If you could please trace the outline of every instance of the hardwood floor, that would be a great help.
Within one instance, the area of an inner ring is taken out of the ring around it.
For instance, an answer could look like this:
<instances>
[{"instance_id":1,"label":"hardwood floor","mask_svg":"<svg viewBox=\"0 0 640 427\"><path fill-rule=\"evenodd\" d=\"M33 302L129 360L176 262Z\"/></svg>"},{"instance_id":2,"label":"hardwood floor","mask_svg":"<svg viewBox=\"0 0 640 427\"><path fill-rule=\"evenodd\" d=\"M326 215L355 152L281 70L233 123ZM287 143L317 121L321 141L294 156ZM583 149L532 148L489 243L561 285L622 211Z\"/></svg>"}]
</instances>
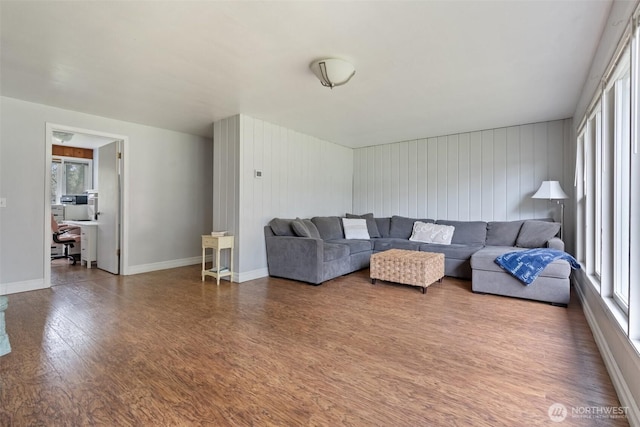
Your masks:
<instances>
[{"instance_id":1,"label":"hardwood floor","mask_svg":"<svg viewBox=\"0 0 640 427\"><path fill-rule=\"evenodd\" d=\"M52 268L57 286L44 290L10 295L6 321L13 352L0 358L0 426L53 425L176 425L373 426L523 426L554 425L547 412L553 403L562 403L569 411L563 425L628 425L626 419L573 417L571 408L620 406L577 299L573 298L568 309L527 301L471 293L470 282L448 278L431 286L426 296L415 288L381 282L372 287L366 270L315 287L287 280L267 278L239 284L201 282L199 265L120 278L96 269L67 266L63 261Z\"/></svg>"}]
</instances>

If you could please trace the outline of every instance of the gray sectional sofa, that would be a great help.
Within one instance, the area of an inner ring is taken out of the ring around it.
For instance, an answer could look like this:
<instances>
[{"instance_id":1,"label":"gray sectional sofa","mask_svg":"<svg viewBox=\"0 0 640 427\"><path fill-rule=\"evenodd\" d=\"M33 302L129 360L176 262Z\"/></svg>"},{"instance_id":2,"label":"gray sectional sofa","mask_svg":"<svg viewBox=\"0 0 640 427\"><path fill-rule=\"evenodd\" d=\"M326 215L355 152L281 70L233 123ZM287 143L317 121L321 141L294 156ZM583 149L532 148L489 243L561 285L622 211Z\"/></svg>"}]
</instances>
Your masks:
<instances>
[{"instance_id":1,"label":"gray sectional sofa","mask_svg":"<svg viewBox=\"0 0 640 427\"><path fill-rule=\"evenodd\" d=\"M539 223L550 219L497 222L433 220L402 217L373 218L372 213L359 217L366 218L370 239L345 239L341 216L317 217L301 220L275 218L264 228L269 275L317 284L368 267L371 254L394 248L443 253L445 257L445 275L472 280L472 255L491 249L491 257L515 249L519 238L530 247L547 247L564 250L564 244L557 236L542 240L535 226L522 227L526 222ZM423 243L409 240L415 221L455 226L455 230L450 244ZM495 287L496 281L508 280L510 286L512 277L499 269L488 268L488 262L482 262L486 256L476 262L483 277L489 275L494 287L474 289L474 291L501 294ZM562 301L568 298L568 272L563 283ZM526 237L520 232L527 228ZM559 265L567 261L553 261Z\"/></svg>"}]
</instances>

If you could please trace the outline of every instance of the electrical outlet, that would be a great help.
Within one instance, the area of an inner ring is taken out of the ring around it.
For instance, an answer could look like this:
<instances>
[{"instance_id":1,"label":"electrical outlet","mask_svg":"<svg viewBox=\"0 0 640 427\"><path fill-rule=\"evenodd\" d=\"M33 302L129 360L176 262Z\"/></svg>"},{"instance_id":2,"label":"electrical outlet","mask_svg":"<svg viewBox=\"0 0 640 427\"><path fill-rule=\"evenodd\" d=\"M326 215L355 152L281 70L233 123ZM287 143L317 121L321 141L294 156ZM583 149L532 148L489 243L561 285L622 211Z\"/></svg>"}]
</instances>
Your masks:
<instances>
[{"instance_id":1,"label":"electrical outlet","mask_svg":"<svg viewBox=\"0 0 640 427\"><path fill-rule=\"evenodd\" d=\"M262 178L263 174L262 170L254 170L254 177L257 178Z\"/></svg>"},{"instance_id":2,"label":"electrical outlet","mask_svg":"<svg viewBox=\"0 0 640 427\"><path fill-rule=\"evenodd\" d=\"M0 198L0 208L4 208L8 205L7 204L6 198Z\"/></svg>"}]
</instances>

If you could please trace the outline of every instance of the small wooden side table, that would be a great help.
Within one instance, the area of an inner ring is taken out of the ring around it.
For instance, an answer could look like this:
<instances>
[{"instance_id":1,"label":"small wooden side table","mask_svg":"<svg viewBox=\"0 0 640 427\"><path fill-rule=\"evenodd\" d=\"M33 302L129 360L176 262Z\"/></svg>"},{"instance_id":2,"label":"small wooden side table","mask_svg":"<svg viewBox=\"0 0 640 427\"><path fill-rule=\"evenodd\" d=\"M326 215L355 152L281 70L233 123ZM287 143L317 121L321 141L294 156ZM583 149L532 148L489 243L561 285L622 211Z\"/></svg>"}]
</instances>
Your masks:
<instances>
[{"instance_id":1,"label":"small wooden side table","mask_svg":"<svg viewBox=\"0 0 640 427\"><path fill-rule=\"evenodd\" d=\"M231 282L233 282L233 263L234 241L234 236L218 236L202 235L202 272L201 270L202 281L204 281L206 276L211 276L217 280L217 285L219 285L221 277L229 277ZM231 254L230 259L230 267L220 267L220 252L224 249L229 249ZM213 249L215 254L215 263L211 269L206 269L205 259L207 247Z\"/></svg>"}]
</instances>

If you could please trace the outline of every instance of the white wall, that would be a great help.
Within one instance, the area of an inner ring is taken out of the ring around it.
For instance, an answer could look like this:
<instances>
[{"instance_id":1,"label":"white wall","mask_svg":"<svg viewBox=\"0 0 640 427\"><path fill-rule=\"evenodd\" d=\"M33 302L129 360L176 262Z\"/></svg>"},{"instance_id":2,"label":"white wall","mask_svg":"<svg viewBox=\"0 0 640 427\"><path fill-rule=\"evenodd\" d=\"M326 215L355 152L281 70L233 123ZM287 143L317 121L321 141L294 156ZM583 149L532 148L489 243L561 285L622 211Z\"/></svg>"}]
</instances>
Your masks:
<instances>
[{"instance_id":1,"label":"white wall","mask_svg":"<svg viewBox=\"0 0 640 427\"><path fill-rule=\"evenodd\" d=\"M310 217L320 215L343 215L352 208L353 150L244 115L239 115L214 123L214 207L214 228L233 229L236 236L239 282L267 275L267 269L263 227L274 217ZM254 178L254 170L262 170L263 178Z\"/></svg>"},{"instance_id":2,"label":"white wall","mask_svg":"<svg viewBox=\"0 0 640 427\"><path fill-rule=\"evenodd\" d=\"M200 248L200 235L210 231L212 188L211 143L210 139L32 103L5 97L0 98L0 197L7 198L7 208L0 208L0 294L49 286L44 281L44 236L50 232L44 228L45 203L45 157L46 151L45 122L129 136L128 157L129 175L125 177L130 190L128 260L131 273L199 262Z\"/></svg>"},{"instance_id":3,"label":"white wall","mask_svg":"<svg viewBox=\"0 0 640 427\"><path fill-rule=\"evenodd\" d=\"M574 182L565 182L564 171L568 164L573 168L573 159L565 157L565 145L570 144L571 119L561 120L409 141L356 149L354 156L354 212L359 213L373 212L377 216L398 215L436 219L497 221L555 216L559 220L559 208L547 201L530 199L543 180L560 180L565 190L570 190Z\"/></svg>"}]
</instances>

